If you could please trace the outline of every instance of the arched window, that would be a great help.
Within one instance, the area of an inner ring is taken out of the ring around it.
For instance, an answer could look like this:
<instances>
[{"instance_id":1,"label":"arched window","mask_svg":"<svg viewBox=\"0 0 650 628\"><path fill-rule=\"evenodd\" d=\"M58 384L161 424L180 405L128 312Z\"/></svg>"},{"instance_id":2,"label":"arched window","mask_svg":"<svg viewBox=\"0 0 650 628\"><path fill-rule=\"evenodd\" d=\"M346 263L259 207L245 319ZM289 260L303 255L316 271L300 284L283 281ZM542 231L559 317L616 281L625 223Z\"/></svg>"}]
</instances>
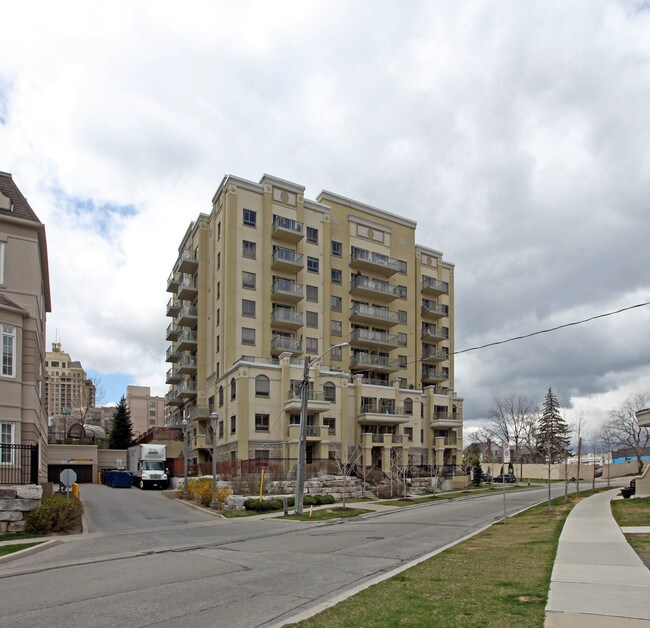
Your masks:
<instances>
[{"instance_id":1,"label":"arched window","mask_svg":"<svg viewBox=\"0 0 650 628\"><path fill-rule=\"evenodd\" d=\"M405 414L410 415L414 414L413 413L413 403L412 399L408 398L407 397L404 401L404 408Z\"/></svg>"},{"instance_id":2,"label":"arched window","mask_svg":"<svg viewBox=\"0 0 650 628\"><path fill-rule=\"evenodd\" d=\"M219 387L218 395L218 399L219 407L222 407L224 402L224 390L223 385Z\"/></svg>"},{"instance_id":3,"label":"arched window","mask_svg":"<svg viewBox=\"0 0 650 628\"><path fill-rule=\"evenodd\" d=\"M230 391L230 396L231 400L237 399L236 398L236 380L234 377L231 381L230 385L231 393Z\"/></svg>"},{"instance_id":4,"label":"arched window","mask_svg":"<svg viewBox=\"0 0 650 628\"><path fill-rule=\"evenodd\" d=\"M270 385L268 377L264 375L260 375L255 378L255 395L258 397L269 397L270 389Z\"/></svg>"},{"instance_id":5,"label":"arched window","mask_svg":"<svg viewBox=\"0 0 650 628\"><path fill-rule=\"evenodd\" d=\"M336 402L336 386L332 382L328 382L323 385L324 400L330 402Z\"/></svg>"}]
</instances>

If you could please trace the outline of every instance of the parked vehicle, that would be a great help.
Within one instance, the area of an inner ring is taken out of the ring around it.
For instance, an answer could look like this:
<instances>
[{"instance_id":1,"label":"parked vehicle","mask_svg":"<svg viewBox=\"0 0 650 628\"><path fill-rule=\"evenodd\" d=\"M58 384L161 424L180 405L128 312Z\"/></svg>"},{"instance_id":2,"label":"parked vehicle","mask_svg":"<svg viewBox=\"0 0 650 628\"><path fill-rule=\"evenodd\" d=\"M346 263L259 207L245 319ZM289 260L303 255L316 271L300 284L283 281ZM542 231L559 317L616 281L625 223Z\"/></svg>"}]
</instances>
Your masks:
<instances>
[{"instance_id":1,"label":"parked vehicle","mask_svg":"<svg viewBox=\"0 0 650 628\"><path fill-rule=\"evenodd\" d=\"M139 444L128 448L127 452L128 468L133 478L133 484L143 489L148 487L164 489L169 487L169 472L166 466L166 446L161 444L150 444Z\"/></svg>"},{"instance_id":2,"label":"parked vehicle","mask_svg":"<svg viewBox=\"0 0 650 628\"><path fill-rule=\"evenodd\" d=\"M601 467L594 469L594 477L597 478L602 477L603 472L603 468Z\"/></svg>"},{"instance_id":3,"label":"parked vehicle","mask_svg":"<svg viewBox=\"0 0 650 628\"><path fill-rule=\"evenodd\" d=\"M516 483L516 478L514 474L501 474L497 476L492 480L496 483Z\"/></svg>"}]
</instances>

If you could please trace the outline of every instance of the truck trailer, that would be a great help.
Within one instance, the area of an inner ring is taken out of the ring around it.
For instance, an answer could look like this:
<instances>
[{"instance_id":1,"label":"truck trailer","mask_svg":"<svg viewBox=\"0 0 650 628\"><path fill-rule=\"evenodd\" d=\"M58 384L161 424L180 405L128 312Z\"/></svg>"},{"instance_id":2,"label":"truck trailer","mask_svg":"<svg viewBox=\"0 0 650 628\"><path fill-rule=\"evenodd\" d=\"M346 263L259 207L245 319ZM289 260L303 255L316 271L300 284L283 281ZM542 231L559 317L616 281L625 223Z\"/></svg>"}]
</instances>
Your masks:
<instances>
[{"instance_id":1,"label":"truck trailer","mask_svg":"<svg viewBox=\"0 0 650 628\"><path fill-rule=\"evenodd\" d=\"M127 451L128 469L133 477L133 484L142 489L149 487L163 489L168 488L170 483L169 476L169 471L166 467L166 446L161 444L140 444L129 447Z\"/></svg>"}]
</instances>

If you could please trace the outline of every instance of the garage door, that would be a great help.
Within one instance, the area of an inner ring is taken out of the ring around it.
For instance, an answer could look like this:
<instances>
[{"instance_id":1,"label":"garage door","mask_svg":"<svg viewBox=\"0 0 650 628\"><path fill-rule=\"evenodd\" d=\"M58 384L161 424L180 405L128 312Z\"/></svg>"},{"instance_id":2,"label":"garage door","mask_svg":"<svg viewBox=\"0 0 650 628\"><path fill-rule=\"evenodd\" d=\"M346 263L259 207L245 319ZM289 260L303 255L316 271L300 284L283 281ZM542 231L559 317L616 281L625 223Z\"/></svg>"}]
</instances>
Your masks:
<instances>
[{"instance_id":1,"label":"garage door","mask_svg":"<svg viewBox=\"0 0 650 628\"><path fill-rule=\"evenodd\" d=\"M65 469L71 469L77 473L77 483L92 483L93 479L93 466L89 464L81 465L70 464L68 465L48 465L48 481L58 484L60 480L60 473Z\"/></svg>"}]
</instances>

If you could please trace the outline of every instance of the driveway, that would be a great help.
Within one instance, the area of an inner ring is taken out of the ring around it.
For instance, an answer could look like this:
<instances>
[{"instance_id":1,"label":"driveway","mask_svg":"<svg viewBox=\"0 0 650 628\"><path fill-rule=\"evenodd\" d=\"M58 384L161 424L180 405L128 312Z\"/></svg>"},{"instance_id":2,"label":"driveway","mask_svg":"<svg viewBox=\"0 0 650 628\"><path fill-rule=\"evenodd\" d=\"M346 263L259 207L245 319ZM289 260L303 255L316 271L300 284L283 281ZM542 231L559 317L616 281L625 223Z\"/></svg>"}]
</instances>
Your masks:
<instances>
[{"instance_id":1,"label":"driveway","mask_svg":"<svg viewBox=\"0 0 650 628\"><path fill-rule=\"evenodd\" d=\"M213 516L190 508L163 495L159 490L141 490L137 488L112 488L104 485L82 484L80 488L80 497L84 506L87 533L102 532L112 533L130 530L139 530L204 522L210 522L214 520Z\"/></svg>"}]
</instances>

